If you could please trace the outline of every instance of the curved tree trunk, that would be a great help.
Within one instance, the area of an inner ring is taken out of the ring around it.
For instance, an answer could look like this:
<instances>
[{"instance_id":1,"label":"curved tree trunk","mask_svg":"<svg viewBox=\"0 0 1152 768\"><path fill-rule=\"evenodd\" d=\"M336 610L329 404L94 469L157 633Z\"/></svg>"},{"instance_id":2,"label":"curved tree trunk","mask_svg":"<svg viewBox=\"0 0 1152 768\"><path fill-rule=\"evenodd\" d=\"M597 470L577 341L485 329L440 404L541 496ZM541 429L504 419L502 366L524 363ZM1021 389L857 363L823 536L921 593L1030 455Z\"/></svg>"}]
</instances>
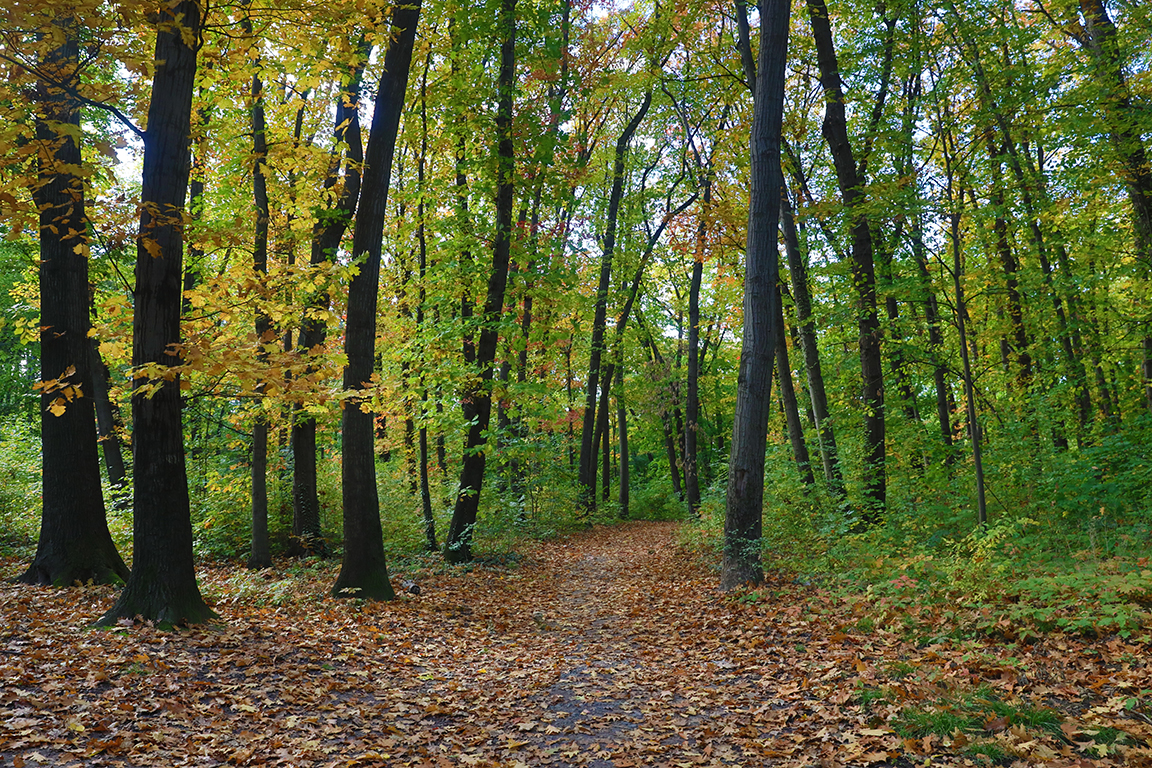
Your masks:
<instances>
[{"instance_id":1,"label":"curved tree trunk","mask_svg":"<svg viewBox=\"0 0 1152 768\"><path fill-rule=\"evenodd\" d=\"M375 362L376 315L383 231L392 163L421 6L417 3L395 7L392 19L394 35L386 51L362 174L362 190L355 221L352 256L363 261L349 288L345 348L347 360L343 382L344 390L354 393L368 389ZM374 418L367 398L352 397L345 402L342 417L343 458L342 462L344 553L341 570L332 591L333 596L389 600L395 597L389 578L383 547L376 482Z\"/></svg>"},{"instance_id":2,"label":"curved tree trunk","mask_svg":"<svg viewBox=\"0 0 1152 768\"><path fill-rule=\"evenodd\" d=\"M880 326L877 309L877 298L871 225L865 206L864 178L858 169L848 134L845 101L825 0L808 0L809 16L816 46L826 109L822 129L832 155L843 205L850 217L852 238L852 277L858 296L858 319L864 417L864 459L863 474L866 503L861 520L873 525L882 519L886 496L885 451L885 418Z\"/></svg>"},{"instance_id":3,"label":"curved tree trunk","mask_svg":"<svg viewBox=\"0 0 1152 768\"><path fill-rule=\"evenodd\" d=\"M579 465L578 481L582 504L586 514L595 510L596 462L596 402L598 390L605 384L601 376L601 359L604 352L607 314L607 298L610 285L619 209L622 197L625 171L625 157L631 140L651 105L653 91L649 90L615 145L612 186L610 194L594 313Z\"/></svg>"},{"instance_id":4,"label":"curved tree trunk","mask_svg":"<svg viewBox=\"0 0 1152 768\"><path fill-rule=\"evenodd\" d=\"M340 196L328 213L312 228L310 266L317 267L333 259L357 205L360 191L360 165L363 160L363 148L358 113L363 66L369 55L369 46L362 42L360 46L361 57L352 71L347 91L340 92L336 99L334 136L336 146L347 144L345 170ZM291 442L293 455L293 514L290 552L297 555L308 554L327 555L328 547L322 532L317 483L316 419L298 410L292 426ZM298 348L302 355L311 356L313 350L322 348L327 338L327 326L314 312L328 308L331 299L326 290L306 300L310 311L306 311L298 335ZM337 154L333 159L324 183L326 189L334 188L338 180L340 161Z\"/></svg>"},{"instance_id":5,"label":"curved tree trunk","mask_svg":"<svg viewBox=\"0 0 1152 768\"><path fill-rule=\"evenodd\" d=\"M777 312L778 339L775 358L777 375L780 383L781 400L786 419L787 429L798 471L806 486L813 486L815 481L811 466L810 458L799 413L797 398L793 382L786 340L783 306L778 283L776 300Z\"/></svg>"},{"instance_id":6,"label":"curved tree trunk","mask_svg":"<svg viewBox=\"0 0 1152 768\"><path fill-rule=\"evenodd\" d=\"M782 185L781 204L781 227L783 234L798 328L814 422L816 426L826 486L831 496L838 500L844 499L844 486L833 425L830 416L811 308L811 300L807 277L806 261L800 249L794 214L786 189Z\"/></svg>"}]
</instances>

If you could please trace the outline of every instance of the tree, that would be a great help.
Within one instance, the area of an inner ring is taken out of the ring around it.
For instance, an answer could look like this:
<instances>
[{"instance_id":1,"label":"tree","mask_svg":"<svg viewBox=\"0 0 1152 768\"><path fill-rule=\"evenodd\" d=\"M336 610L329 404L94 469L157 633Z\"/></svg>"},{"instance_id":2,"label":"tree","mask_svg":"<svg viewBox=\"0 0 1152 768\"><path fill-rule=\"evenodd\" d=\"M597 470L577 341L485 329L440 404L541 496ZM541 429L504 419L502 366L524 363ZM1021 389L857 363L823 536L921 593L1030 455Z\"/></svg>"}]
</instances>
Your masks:
<instances>
[{"instance_id":1,"label":"tree","mask_svg":"<svg viewBox=\"0 0 1152 768\"><path fill-rule=\"evenodd\" d=\"M459 563L472 560L471 542L484 478L487 436L491 414L491 385L505 291L507 284L513 234L513 180L515 168L513 148L513 111L516 39L516 0L501 0L499 26L502 35L496 121L498 148L496 193L496 230L492 264L484 306L478 345L475 352L479 375L470 384L464 398L463 409L468 426L458 492L444 547L445 558L448 562Z\"/></svg>"},{"instance_id":2,"label":"tree","mask_svg":"<svg viewBox=\"0 0 1152 768\"><path fill-rule=\"evenodd\" d=\"M128 570L115 547L108 529L102 495L94 416L94 377L104 373L94 369L89 327L88 273L88 233L80 141L80 109L73 95L80 79L78 30L75 18L57 16L46 38L63 40L43 57L38 66L36 135L38 175L33 189L40 222L39 278L40 282L40 418L42 441L42 519L36 555L18 582L62 586L85 582L120 583L128 578Z\"/></svg>"},{"instance_id":3,"label":"tree","mask_svg":"<svg viewBox=\"0 0 1152 768\"><path fill-rule=\"evenodd\" d=\"M395 7L392 19L393 35L387 49L375 101L371 130L366 151L359 205L357 209L353 239L353 255L360 267L349 287L345 351L347 358L343 381L347 394L342 413L344 554L341 571L332 590L333 596L389 600L394 598L384 554L377 492L371 391L375 358L376 316L382 242L391 168L420 12L420 2Z\"/></svg>"},{"instance_id":4,"label":"tree","mask_svg":"<svg viewBox=\"0 0 1152 768\"><path fill-rule=\"evenodd\" d=\"M744 326L729 465L721 587L727 590L762 580L759 546L762 534L763 479L772 372L778 333L776 304L779 259L776 246L782 177L780 169L780 142L787 49L789 5L779 0L762 4L758 60L751 139L751 183L744 285Z\"/></svg>"},{"instance_id":5,"label":"tree","mask_svg":"<svg viewBox=\"0 0 1152 768\"><path fill-rule=\"evenodd\" d=\"M862 518L866 524L880 522L886 498L884 389L881 353L881 330L878 317L872 224L866 206L865 177L864 170L868 152L862 153L859 166L849 138L844 92L833 41L828 11L824 0L808 0L809 17L815 42L825 103L823 132L831 152L843 204L850 217L852 241L852 278L858 297L858 317L864 428L864 490L867 502Z\"/></svg>"},{"instance_id":6,"label":"tree","mask_svg":"<svg viewBox=\"0 0 1152 768\"><path fill-rule=\"evenodd\" d=\"M602 386L606 389L611 378L601 376L601 360L605 351L605 334L608 294L611 283L612 263L616 241L618 218L625 176L625 157L632 138L647 113L652 101L652 90L648 89L639 107L627 124L616 143L613 161L612 180L605 232L603 237L601 260L594 312L580 454L578 483L585 512L595 510L596 460L596 403L598 391Z\"/></svg>"},{"instance_id":7,"label":"tree","mask_svg":"<svg viewBox=\"0 0 1152 768\"><path fill-rule=\"evenodd\" d=\"M117 603L98 621L105 626L136 617L173 625L205 622L217 616L204 602L197 585L193 562L191 520L181 420L180 375L171 369L179 352L183 244L183 214L189 179L191 110L202 10L196 0L185 0L176 5L163 7L156 15L155 71L146 128L136 266L133 325L133 364L138 372L132 398L134 481L134 560L131 574Z\"/></svg>"}]
</instances>

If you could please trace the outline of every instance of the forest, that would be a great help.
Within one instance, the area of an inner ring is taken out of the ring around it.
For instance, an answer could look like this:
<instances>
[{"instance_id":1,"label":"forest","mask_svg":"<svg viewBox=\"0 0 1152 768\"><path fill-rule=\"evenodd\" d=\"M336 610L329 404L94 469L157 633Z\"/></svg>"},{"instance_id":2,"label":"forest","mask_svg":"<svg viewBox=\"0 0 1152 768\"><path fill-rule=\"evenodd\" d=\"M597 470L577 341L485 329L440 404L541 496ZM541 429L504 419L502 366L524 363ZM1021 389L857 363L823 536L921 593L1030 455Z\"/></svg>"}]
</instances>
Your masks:
<instances>
[{"instance_id":1,"label":"forest","mask_svg":"<svg viewBox=\"0 0 1152 768\"><path fill-rule=\"evenodd\" d=\"M674 606L634 603L666 589L704 617L675 636L722 633L776 616L799 669L846 654L855 749L822 754L871 763L948 753L986 762L1136 759L1152 741L1152 684L1142 663L1152 602L1152 163L1152 9L1131 0L881 0L877 3L492 0L466 7L449 0L275 0L136 2L18 0L0 12L0 561L10 637L77 638L81 627L137 628L136 643L162 643L154 629L178 626L220 654L208 631L231 622L267 647L285 604L303 621L399 622L422 605L466 636L484 609L488 630L548 639L572 630L588 660L565 675L596 682L589 628L643 611L679 627ZM1018 649L1047 642L1098 654L1091 699L1071 695L1069 677L1025 697L1041 663ZM207 751L223 762L252 762L228 726ZM157 680L174 673L148 653L107 648ZM562 586L573 578L616 584L603 606ZM971 719L917 726L909 699ZM584 731L561 764L602 760ZM543 736L513 724L507 738L545 750ZM112 765L137 753L87 737ZM12 725L0 752L23 764L19 731ZM711 738L693 709L685 750ZM881 683L864 651L830 650L874 641ZM537 688L572 702L555 678ZM425 727L452 707L428 704ZM961 652L979 643L985 667ZM444 680L427 658L416 671ZM19 696L1 702L21 721ZM81 736L63 713L60 734Z\"/></svg>"}]
</instances>

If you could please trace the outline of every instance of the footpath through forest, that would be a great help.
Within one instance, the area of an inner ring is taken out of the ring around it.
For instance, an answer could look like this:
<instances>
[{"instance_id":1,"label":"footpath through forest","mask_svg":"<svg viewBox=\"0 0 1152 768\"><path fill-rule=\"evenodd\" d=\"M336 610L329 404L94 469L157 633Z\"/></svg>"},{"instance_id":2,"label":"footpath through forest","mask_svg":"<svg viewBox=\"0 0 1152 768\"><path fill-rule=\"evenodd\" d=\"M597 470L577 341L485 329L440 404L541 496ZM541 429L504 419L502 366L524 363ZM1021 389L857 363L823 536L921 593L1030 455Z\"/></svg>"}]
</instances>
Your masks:
<instances>
[{"instance_id":1,"label":"footpath through forest","mask_svg":"<svg viewBox=\"0 0 1152 768\"><path fill-rule=\"evenodd\" d=\"M321 597L334 576L330 563L297 577L273 570L251 575L220 566L201 572L202 586L223 619L217 627L168 632L137 626L114 631L85 629L115 598L115 590L103 587L58 590L0 585L0 765L151 766L280 765L303 766L534 766L983 765L1132 765L1150 762L1152 731L1143 703L1152 693L1146 646L1111 637L1089 641L1060 634L1018 647L994 640L927 643L864 607L782 579L739 601L718 593L715 574L676 546L675 523L631 523L539 544L514 566L487 565L422 577L420 593L386 605ZM1 562L5 578L17 574L20 562Z\"/></svg>"}]
</instances>

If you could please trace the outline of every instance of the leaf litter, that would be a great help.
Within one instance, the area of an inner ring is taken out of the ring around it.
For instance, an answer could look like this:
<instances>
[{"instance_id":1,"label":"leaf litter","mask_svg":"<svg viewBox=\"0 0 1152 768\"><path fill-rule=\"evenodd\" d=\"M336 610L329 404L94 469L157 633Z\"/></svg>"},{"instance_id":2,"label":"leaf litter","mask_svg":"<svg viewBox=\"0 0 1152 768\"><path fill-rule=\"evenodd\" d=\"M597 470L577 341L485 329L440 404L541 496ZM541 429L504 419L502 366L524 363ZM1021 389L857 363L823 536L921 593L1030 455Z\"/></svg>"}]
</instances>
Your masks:
<instances>
[{"instance_id":1,"label":"leaf litter","mask_svg":"<svg viewBox=\"0 0 1152 768\"><path fill-rule=\"evenodd\" d=\"M709 567L677 545L673 523L628 523L534 545L514 568L494 565L419 574L420 591L387 604L327 599L336 563L293 575L271 569L241 582L233 565L208 565L198 576L224 622L167 633L141 624L102 631L87 627L115 601L116 589L91 586L65 590L2 584L0 592L6 624L0 630L0 765L24 766L585 766L592 768L675 766L1152 765L1152 691L1145 640L1051 634L1025 646L991 638L929 641L902 630L898 621L860 622L860 603L777 575L744 600L721 594ZM2 573L15 575L22 563L7 559Z\"/></svg>"}]
</instances>

